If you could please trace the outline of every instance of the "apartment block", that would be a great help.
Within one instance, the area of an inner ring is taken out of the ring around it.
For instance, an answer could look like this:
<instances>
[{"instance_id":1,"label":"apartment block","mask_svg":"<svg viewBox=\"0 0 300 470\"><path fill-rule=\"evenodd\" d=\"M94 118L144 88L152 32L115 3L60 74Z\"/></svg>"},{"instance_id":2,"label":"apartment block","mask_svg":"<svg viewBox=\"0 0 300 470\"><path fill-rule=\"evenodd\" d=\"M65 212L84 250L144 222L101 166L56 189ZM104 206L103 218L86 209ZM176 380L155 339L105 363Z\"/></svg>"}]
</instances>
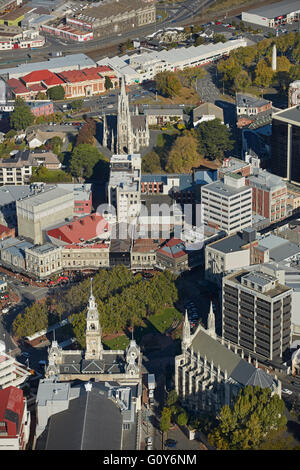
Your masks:
<instances>
[{"instance_id":1,"label":"apartment block","mask_svg":"<svg viewBox=\"0 0 300 470\"><path fill-rule=\"evenodd\" d=\"M235 173L225 174L222 180L206 185L201 188L201 201L204 213L204 223L218 229L223 230L228 234L235 233L252 224L252 188L246 185L244 176Z\"/></svg>"},{"instance_id":2,"label":"apartment block","mask_svg":"<svg viewBox=\"0 0 300 470\"><path fill-rule=\"evenodd\" d=\"M279 282L278 278L270 274L264 266L260 266L260 268L251 270L240 270L223 278L222 299L222 337L227 340L241 347L247 352L251 352L270 360L275 360L282 357L284 352L291 346L291 327L292 289Z\"/></svg>"}]
</instances>

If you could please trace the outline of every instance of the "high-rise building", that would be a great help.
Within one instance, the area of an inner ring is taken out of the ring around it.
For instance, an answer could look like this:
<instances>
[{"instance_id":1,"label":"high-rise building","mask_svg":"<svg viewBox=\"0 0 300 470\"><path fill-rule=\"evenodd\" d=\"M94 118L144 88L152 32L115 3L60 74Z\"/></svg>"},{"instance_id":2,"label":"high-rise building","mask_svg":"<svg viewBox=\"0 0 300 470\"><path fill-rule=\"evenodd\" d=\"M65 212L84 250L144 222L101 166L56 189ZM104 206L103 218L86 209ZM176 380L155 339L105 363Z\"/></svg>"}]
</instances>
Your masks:
<instances>
[{"instance_id":1,"label":"high-rise building","mask_svg":"<svg viewBox=\"0 0 300 470\"><path fill-rule=\"evenodd\" d=\"M108 204L114 207L116 211L116 220L119 222L129 222L139 214L140 210L141 177L141 158L140 154L131 154L129 155L113 155L110 161L110 176L107 190L108 200Z\"/></svg>"},{"instance_id":2,"label":"high-rise building","mask_svg":"<svg viewBox=\"0 0 300 470\"><path fill-rule=\"evenodd\" d=\"M268 359L273 360L279 359L290 346L291 342L291 323L292 289L279 282L277 278L269 273L265 266L261 266L253 270L241 270L223 277L222 304L222 337L227 340L241 347L247 352L251 352Z\"/></svg>"},{"instance_id":3,"label":"high-rise building","mask_svg":"<svg viewBox=\"0 0 300 470\"><path fill-rule=\"evenodd\" d=\"M244 176L234 173L224 174L224 179L201 187L201 202L203 206L204 214L204 223L224 231L228 234L234 233L252 224L252 188L246 185Z\"/></svg>"},{"instance_id":4,"label":"high-rise building","mask_svg":"<svg viewBox=\"0 0 300 470\"><path fill-rule=\"evenodd\" d=\"M271 172L283 178L288 181L296 184L300 184L300 106L297 105L273 114L272 121L272 132L271 163Z\"/></svg>"}]
</instances>

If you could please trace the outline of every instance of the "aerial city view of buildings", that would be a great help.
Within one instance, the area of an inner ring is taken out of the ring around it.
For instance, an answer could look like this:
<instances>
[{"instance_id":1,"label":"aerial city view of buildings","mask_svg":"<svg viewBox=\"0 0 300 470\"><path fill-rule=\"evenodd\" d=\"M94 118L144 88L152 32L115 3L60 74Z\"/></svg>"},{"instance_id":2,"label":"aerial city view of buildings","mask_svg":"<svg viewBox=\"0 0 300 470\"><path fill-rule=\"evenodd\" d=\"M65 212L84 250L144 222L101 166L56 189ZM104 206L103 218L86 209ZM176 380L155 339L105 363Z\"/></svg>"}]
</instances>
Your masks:
<instances>
[{"instance_id":1,"label":"aerial city view of buildings","mask_svg":"<svg viewBox=\"0 0 300 470\"><path fill-rule=\"evenodd\" d=\"M294 0L241 1L238 9L235 1L168 0L66 0L0 0L0 450L88 450L145 452L185 451L174 463L191 463L200 450L300 450L300 3Z\"/></svg>"}]
</instances>

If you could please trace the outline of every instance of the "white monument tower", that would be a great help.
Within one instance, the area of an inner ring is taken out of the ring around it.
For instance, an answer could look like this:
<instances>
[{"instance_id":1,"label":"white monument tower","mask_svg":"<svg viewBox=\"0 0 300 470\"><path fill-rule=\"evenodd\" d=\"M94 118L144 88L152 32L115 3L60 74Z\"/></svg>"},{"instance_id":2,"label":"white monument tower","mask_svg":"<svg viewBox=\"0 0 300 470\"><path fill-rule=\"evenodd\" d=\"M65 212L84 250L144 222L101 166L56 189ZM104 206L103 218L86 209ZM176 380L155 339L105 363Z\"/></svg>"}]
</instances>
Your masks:
<instances>
[{"instance_id":1,"label":"white monument tower","mask_svg":"<svg viewBox=\"0 0 300 470\"><path fill-rule=\"evenodd\" d=\"M272 70L275 72L277 69L277 53L276 44L273 45L272 58Z\"/></svg>"}]
</instances>

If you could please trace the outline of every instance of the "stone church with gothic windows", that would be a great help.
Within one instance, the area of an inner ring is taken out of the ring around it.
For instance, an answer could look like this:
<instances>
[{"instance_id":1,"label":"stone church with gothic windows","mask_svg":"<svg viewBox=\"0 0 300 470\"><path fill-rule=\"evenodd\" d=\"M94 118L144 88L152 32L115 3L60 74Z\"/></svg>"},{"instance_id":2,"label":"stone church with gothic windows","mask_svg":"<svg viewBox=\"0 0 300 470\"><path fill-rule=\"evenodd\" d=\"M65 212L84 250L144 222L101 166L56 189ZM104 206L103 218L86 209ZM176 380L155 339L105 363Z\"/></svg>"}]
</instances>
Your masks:
<instances>
[{"instance_id":1,"label":"stone church with gothic windows","mask_svg":"<svg viewBox=\"0 0 300 470\"><path fill-rule=\"evenodd\" d=\"M123 77L121 81L120 93L118 99L118 107L117 116L103 115L103 130L102 145L110 150L114 154L130 154L139 153L141 148L149 146L150 139L150 135L147 116L139 114L137 106L135 109L135 113L131 113L129 107L128 95L126 94L125 85L125 79Z\"/></svg>"},{"instance_id":2,"label":"stone church with gothic windows","mask_svg":"<svg viewBox=\"0 0 300 470\"><path fill-rule=\"evenodd\" d=\"M175 357L175 388L183 405L194 412L208 411L217 414L225 404L231 405L242 387L258 385L263 388L270 388L273 393L281 396L281 383L276 376L267 373L259 367L257 361L253 365L250 353L245 361L244 350L217 336L215 329L215 317L211 303L206 329L199 325L192 335L190 324L186 313L183 326L182 353Z\"/></svg>"},{"instance_id":3,"label":"stone church with gothic windows","mask_svg":"<svg viewBox=\"0 0 300 470\"><path fill-rule=\"evenodd\" d=\"M85 332L86 340L86 350L64 350L59 346L57 341L53 340L48 350L48 363L45 370L45 378L55 377L58 382L77 380L88 381L92 379L96 381L115 381L121 384L135 385L141 385L141 375L142 355L139 347L132 338L126 351L122 350L104 350L102 342L102 332L97 305L93 294L91 284L91 290L88 303L86 317L86 328Z\"/></svg>"}]
</instances>

